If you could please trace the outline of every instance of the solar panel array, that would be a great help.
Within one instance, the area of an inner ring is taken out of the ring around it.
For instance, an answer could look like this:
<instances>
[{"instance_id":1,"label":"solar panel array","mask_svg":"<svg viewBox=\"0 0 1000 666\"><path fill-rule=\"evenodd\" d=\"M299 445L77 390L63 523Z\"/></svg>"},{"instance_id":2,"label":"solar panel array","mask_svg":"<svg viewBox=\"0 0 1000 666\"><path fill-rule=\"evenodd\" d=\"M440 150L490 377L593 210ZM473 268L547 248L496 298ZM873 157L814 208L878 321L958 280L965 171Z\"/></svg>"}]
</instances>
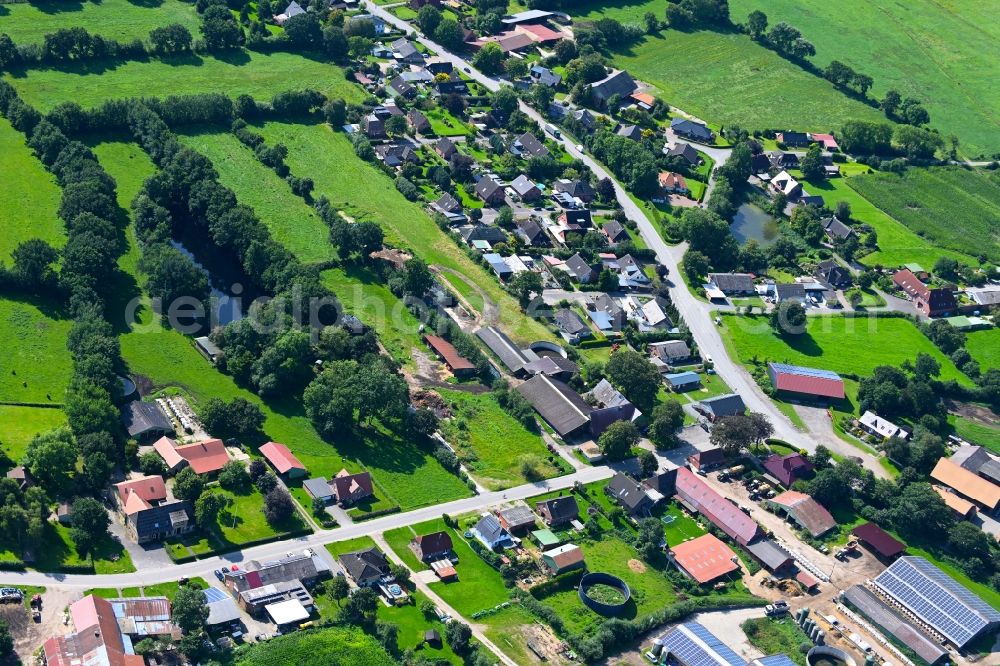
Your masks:
<instances>
[{"instance_id":1,"label":"solar panel array","mask_svg":"<svg viewBox=\"0 0 1000 666\"><path fill-rule=\"evenodd\" d=\"M796 666L795 662L790 659L786 654L776 654L767 656L754 660L753 664L763 666Z\"/></svg>"},{"instance_id":2,"label":"solar panel array","mask_svg":"<svg viewBox=\"0 0 1000 666\"><path fill-rule=\"evenodd\" d=\"M821 369L778 363L769 364L776 370L780 372L797 375L818 378L839 380L840 378L838 374L832 371Z\"/></svg>"},{"instance_id":3,"label":"solar panel array","mask_svg":"<svg viewBox=\"0 0 1000 666\"><path fill-rule=\"evenodd\" d=\"M211 603L220 601L231 598L228 594L214 587L210 587L203 590L204 595L207 603Z\"/></svg>"},{"instance_id":4,"label":"solar panel array","mask_svg":"<svg viewBox=\"0 0 1000 666\"><path fill-rule=\"evenodd\" d=\"M665 635L663 639L664 650L668 652L679 662L684 666L747 666L745 662L731 649L700 624L692 622L680 625Z\"/></svg>"},{"instance_id":5,"label":"solar panel array","mask_svg":"<svg viewBox=\"0 0 1000 666\"><path fill-rule=\"evenodd\" d=\"M964 646L989 626L1000 622L1000 613L922 557L910 556L900 558L873 580L874 584L960 648Z\"/></svg>"}]
</instances>

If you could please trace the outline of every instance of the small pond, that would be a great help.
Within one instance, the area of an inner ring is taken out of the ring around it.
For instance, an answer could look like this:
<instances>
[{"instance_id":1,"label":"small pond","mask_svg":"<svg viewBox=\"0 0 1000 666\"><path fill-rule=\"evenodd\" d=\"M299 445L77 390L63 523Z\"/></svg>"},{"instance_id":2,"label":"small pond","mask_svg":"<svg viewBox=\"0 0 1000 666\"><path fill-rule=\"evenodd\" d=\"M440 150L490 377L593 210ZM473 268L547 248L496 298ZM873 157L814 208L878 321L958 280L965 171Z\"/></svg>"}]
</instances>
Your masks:
<instances>
[{"instance_id":1,"label":"small pond","mask_svg":"<svg viewBox=\"0 0 1000 666\"><path fill-rule=\"evenodd\" d=\"M731 231L741 246L752 239L757 241L763 248L774 244L778 237L778 226L776 221L761 208L753 204L745 203L739 207L731 225Z\"/></svg>"},{"instance_id":2,"label":"small pond","mask_svg":"<svg viewBox=\"0 0 1000 666\"><path fill-rule=\"evenodd\" d=\"M211 316L212 323L218 325L225 325L233 321L243 318L242 305L243 299L239 295L242 290L242 285L237 282L231 282L223 278L200 262L193 253L177 240L171 240L170 244L188 257L199 267L205 270L208 274L211 291L211 297L215 310Z\"/></svg>"}]
</instances>

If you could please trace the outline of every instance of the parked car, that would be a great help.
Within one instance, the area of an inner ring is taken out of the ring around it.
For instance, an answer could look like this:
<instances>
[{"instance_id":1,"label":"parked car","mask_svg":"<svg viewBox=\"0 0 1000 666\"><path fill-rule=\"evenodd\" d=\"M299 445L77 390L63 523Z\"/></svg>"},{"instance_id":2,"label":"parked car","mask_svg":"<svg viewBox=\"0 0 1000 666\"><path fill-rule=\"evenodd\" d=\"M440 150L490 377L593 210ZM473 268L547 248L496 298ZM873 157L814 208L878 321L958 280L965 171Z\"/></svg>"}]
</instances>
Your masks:
<instances>
[{"instance_id":1,"label":"parked car","mask_svg":"<svg viewBox=\"0 0 1000 666\"><path fill-rule=\"evenodd\" d=\"M213 572L215 576L220 582L224 581L224 577L223 573L221 569L217 569Z\"/></svg>"},{"instance_id":2,"label":"parked car","mask_svg":"<svg viewBox=\"0 0 1000 666\"><path fill-rule=\"evenodd\" d=\"M783 600L780 600L772 604L765 606L765 614L770 617L777 617L789 612L789 607L787 601Z\"/></svg>"}]
</instances>

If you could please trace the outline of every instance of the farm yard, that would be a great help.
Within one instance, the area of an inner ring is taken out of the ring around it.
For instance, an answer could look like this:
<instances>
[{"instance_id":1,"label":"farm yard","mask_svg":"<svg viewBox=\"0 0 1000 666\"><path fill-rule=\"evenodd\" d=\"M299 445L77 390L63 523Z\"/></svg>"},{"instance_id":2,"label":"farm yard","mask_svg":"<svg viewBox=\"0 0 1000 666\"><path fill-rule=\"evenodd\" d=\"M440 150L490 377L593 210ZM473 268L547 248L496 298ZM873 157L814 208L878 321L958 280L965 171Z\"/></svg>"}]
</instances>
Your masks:
<instances>
[{"instance_id":1,"label":"farm yard","mask_svg":"<svg viewBox=\"0 0 1000 666\"><path fill-rule=\"evenodd\" d=\"M274 94L288 90L290 85L300 88L314 88L325 94L355 102L361 99L360 89L348 82L339 67L293 54L278 52L267 54L248 51L216 57L209 55L194 55L137 61L78 64L56 69L32 69L26 72L6 76L26 102L45 113L61 102L73 101L86 108L96 106L109 99L222 92L234 97L244 93L260 99L270 99Z\"/></svg>"},{"instance_id":2,"label":"farm yard","mask_svg":"<svg viewBox=\"0 0 1000 666\"><path fill-rule=\"evenodd\" d=\"M976 0L958 3L942 3L926 0L898 3L887 0L848 0L834 4L813 0L777 0L763 5L755 0L735 0L729 4L733 22L743 22L750 11L763 8L772 25L784 20L799 28L816 47L815 64L822 69L834 58L874 78L873 94L881 98L887 89L896 89L904 97L913 97L922 101L930 113L932 125L944 135L956 134L960 140L959 152L970 156L994 154L1000 147L1000 91L990 83L1000 77L1000 63L995 56L995 47L1000 38L998 22L978 20L995 8L988 0Z\"/></svg>"},{"instance_id":3,"label":"farm yard","mask_svg":"<svg viewBox=\"0 0 1000 666\"><path fill-rule=\"evenodd\" d=\"M912 231L935 245L976 257L983 256L994 262L1000 260L1000 233L996 222L1000 215L1000 173L954 167L941 168L909 169L902 175L882 172L850 178L845 181L874 205L902 223Z\"/></svg>"}]
</instances>

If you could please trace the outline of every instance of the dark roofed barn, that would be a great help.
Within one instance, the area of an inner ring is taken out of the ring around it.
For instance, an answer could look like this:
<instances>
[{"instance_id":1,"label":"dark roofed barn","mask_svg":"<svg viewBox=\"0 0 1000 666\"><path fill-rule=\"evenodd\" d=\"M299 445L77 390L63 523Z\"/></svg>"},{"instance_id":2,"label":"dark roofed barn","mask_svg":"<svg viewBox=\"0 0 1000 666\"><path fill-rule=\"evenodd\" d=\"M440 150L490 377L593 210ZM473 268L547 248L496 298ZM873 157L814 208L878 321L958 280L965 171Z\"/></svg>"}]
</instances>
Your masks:
<instances>
[{"instance_id":1,"label":"dark roofed barn","mask_svg":"<svg viewBox=\"0 0 1000 666\"><path fill-rule=\"evenodd\" d=\"M543 375L537 375L515 388L535 409L542 417L560 436L565 437L576 434L589 425L593 408L584 401L582 397L566 384Z\"/></svg>"},{"instance_id":2,"label":"dark roofed barn","mask_svg":"<svg viewBox=\"0 0 1000 666\"><path fill-rule=\"evenodd\" d=\"M127 403L121 407L121 416L122 422L129 436L136 439L145 440L174 434L174 426L162 409L157 403L140 401L136 400Z\"/></svg>"}]
</instances>

